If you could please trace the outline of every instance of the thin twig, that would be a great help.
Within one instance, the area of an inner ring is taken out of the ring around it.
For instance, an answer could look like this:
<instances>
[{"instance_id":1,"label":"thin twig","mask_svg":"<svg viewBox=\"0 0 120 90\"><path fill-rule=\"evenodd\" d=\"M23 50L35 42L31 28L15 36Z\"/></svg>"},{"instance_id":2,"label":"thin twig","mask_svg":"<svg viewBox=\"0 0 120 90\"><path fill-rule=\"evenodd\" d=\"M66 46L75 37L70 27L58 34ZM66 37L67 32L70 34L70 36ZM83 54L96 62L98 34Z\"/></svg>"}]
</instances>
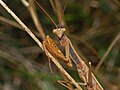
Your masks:
<instances>
[{"instance_id":1,"label":"thin twig","mask_svg":"<svg viewBox=\"0 0 120 90\"><path fill-rule=\"evenodd\" d=\"M96 67L95 72L97 72L106 58L116 43L120 38L120 32L119 32L113 41L110 45L105 53L101 59L99 63Z\"/></svg>"},{"instance_id":2,"label":"thin twig","mask_svg":"<svg viewBox=\"0 0 120 90\"><path fill-rule=\"evenodd\" d=\"M6 4L1 0L0 0L0 4L6 9L9 14L11 14L11 15L20 25L27 33L31 36L34 40L42 49L43 51L43 48L42 44L37 38L26 25L14 14L12 10L10 10Z\"/></svg>"},{"instance_id":3,"label":"thin twig","mask_svg":"<svg viewBox=\"0 0 120 90\"><path fill-rule=\"evenodd\" d=\"M56 8L54 3L53 0L49 0L51 5L54 12L56 13Z\"/></svg>"},{"instance_id":4,"label":"thin twig","mask_svg":"<svg viewBox=\"0 0 120 90\"><path fill-rule=\"evenodd\" d=\"M63 19L64 13L67 3L68 0L65 1L65 4L62 11L62 6L60 0L49 0L55 14L57 15L59 22L60 25L65 26L66 24L64 20Z\"/></svg>"},{"instance_id":5,"label":"thin twig","mask_svg":"<svg viewBox=\"0 0 120 90\"><path fill-rule=\"evenodd\" d=\"M16 22L11 20L4 17L0 16L0 21L4 22L13 26L22 30L25 30ZM32 28L31 31L33 31L33 32L37 37L41 38L40 34L34 30Z\"/></svg>"},{"instance_id":6,"label":"thin twig","mask_svg":"<svg viewBox=\"0 0 120 90\"><path fill-rule=\"evenodd\" d=\"M20 29L23 29L19 24L15 22L4 17L0 16L0 21L7 23L11 25Z\"/></svg>"},{"instance_id":7,"label":"thin twig","mask_svg":"<svg viewBox=\"0 0 120 90\"><path fill-rule=\"evenodd\" d=\"M59 20L59 23L61 26L65 26L65 21L63 20L64 12L64 11L66 7L67 2L66 0L65 5L62 11L62 6L60 0L54 0L56 8L56 14Z\"/></svg>"},{"instance_id":8,"label":"thin twig","mask_svg":"<svg viewBox=\"0 0 120 90\"><path fill-rule=\"evenodd\" d=\"M45 39L45 34L41 24L39 21L36 10L34 3L34 1L33 0L29 0L29 2L27 6L25 3L28 1L24 0L24 3L23 0L22 1L26 7L27 7L29 11L35 25L37 29L43 40Z\"/></svg>"},{"instance_id":9,"label":"thin twig","mask_svg":"<svg viewBox=\"0 0 120 90\"><path fill-rule=\"evenodd\" d=\"M118 0L112 0L119 8L120 6L120 1Z\"/></svg>"}]
</instances>

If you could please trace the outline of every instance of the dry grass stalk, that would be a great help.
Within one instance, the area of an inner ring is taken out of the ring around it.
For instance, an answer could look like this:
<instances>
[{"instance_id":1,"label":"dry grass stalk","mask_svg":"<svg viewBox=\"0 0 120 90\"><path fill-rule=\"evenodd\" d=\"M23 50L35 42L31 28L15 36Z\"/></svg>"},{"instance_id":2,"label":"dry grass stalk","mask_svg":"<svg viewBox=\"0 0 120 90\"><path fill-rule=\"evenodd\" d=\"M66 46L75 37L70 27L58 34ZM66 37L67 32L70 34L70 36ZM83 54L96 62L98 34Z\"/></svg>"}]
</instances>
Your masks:
<instances>
[{"instance_id":1,"label":"dry grass stalk","mask_svg":"<svg viewBox=\"0 0 120 90\"><path fill-rule=\"evenodd\" d=\"M54 11L58 18L58 19L60 26L66 26L66 23L63 18L64 15L63 15L67 4L68 0L65 1L65 4L63 8L62 7L60 0L49 0Z\"/></svg>"},{"instance_id":2,"label":"dry grass stalk","mask_svg":"<svg viewBox=\"0 0 120 90\"><path fill-rule=\"evenodd\" d=\"M120 38L120 33L118 33L114 40L112 42L103 56L100 61L95 70L95 72L97 72L104 61L112 49L116 43Z\"/></svg>"},{"instance_id":3,"label":"dry grass stalk","mask_svg":"<svg viewBox=\"0 0 120 90\"><path fill-rule=\"evenodd\" d=\"M0 16L0 21L7 23L11 25L20 29L22 29L20 25L19 27L19 24L15 22L5 18L5 17Z\"/></svg>"},{"instance_id":4,"label":"dry grass stalk","mask_svg":"<svg viewBox=\"0 0 120 90\"><path fill-rule=\"evenodd\" d=\"M27 0L24 0L24 1L22 0L23 4L26 8L27 6L27 8L29 11L35 25L38 31L42 38L43 41L45 38L45 34L41 24L38 18L36 10L34 3L34 1L33 0L29 0L29 2L25 1ZM26 5L25 3L27 2L29 4Z\"/></svg>"},{"instance_id":5,"label":"dry grass stalk","mask_svg":"<svg viewBox=\"0 0 120 90\"><path fill-rule=\"evenodd\" d=\"M16 22L11 20L4 17L0 16L0 21L4 22L13 26L22 30L25 30ZM42 38L39 33L32 29L30 30L33 31L33 32L37 37Z\"/></svg>"},{"instance_id":6,"label":"dry grass stalk","mask_svg":"<svg viewBox=\"0 0 120 90\"><path fill-rule=\"evenodd\" d=\"M20 25L26 32L30 35L39 46L40 47L43 49L42 44L31 31L18 17L11 11L13 10L10 10L8 6L1 0L0 0L0 4L6 9L9 14L11 14L11 15Z\"/></svg>"}]
</instances>

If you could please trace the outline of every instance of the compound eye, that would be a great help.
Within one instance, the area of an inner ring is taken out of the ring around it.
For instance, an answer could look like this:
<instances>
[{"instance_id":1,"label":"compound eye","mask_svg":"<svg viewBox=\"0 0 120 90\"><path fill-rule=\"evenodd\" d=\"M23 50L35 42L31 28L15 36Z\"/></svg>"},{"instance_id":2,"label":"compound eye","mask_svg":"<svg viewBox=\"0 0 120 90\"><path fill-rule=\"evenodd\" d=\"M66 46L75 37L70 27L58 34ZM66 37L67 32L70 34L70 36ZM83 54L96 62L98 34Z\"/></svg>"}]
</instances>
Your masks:
<instances>
[{"instance_id":1,"label":"compound eye","mask_svg":"<svg viewBox=\"0 0 120 90\"><path fill-rule=\"evenodd\" d=\"M53 33L56 34L57 32L56 28L55 30L54 28Z\"/></svg>"},{"instance_id":2,"label":"compound eye","mask_svg":"<svg viewBox=\"0 0 120 90\"><path fill-rule=\"evenodd\" d=\"M64 28L62 28L62 31L65 32L67 30Z\"/></svg>"}]
</instances>

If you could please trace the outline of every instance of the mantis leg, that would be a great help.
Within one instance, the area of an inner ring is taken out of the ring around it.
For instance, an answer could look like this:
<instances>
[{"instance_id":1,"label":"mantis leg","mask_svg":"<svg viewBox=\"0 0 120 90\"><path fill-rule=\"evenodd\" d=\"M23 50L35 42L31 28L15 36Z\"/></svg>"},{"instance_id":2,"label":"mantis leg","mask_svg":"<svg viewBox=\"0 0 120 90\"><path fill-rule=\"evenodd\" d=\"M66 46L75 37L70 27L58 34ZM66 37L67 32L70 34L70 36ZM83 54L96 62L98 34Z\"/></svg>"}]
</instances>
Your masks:
<instances>
[{"instance_id":1,"label":"mantis leg","mask_svg":"<svg viewBox=\"0 0 120 90\"><path fill-rule=\"evenodd\" d=\"M66 83L68 83L72 84L72 83L65 81L58 80L58 84L59 83L70 90L73 90L73 88L70 88L69 85L68 87Z\"/></svg>"},{"instance_id":2,"label":"mantis leg","mask_svg":"<svg viewBox=\"0 0 120 90\"><path fill-rule=\"evenodd\" d=\"M69 45L70 45L68 41L65 46L65 49L66 57L68 60L67 66L68 65L70 67L72 67L72 63L70 57L70 53L69 52L70 50Z\"/></svg>"},{"instance_id":3,"label":"mantis leg","mask_svg":"<svg viewBox=\"0 0 120 90\"><path fill-rule=\"evenodd\" d=\"M91 88L93 86L92 81L92 73L91 66L91 62L89 62L89 68L88 75L88 79L87 81L87 76L84 83L78 83L81 85L85 85L89 88Z\"/></svg>"},{"instance_id":4,"label":"mantis leg","mask_svg":"<svg viewBox=\"0 0 120 90\"><path fill-rule=\"evenodd\" d=\"M73 84L71 82L63 81L58 80L58 84L59 83L70 90L74 90L68 86L67 87L67 83ZM85 83L79 83L78 81L78 84L83 86L87 86L87 85L86 81Z\"/></svg>"},{"instance_id":5,"label":"mantis leg","mask_svg":"<svg viewBox=\"0 0 120 90\"><path fill-rule=\"evenodd\" d=\"M49 68L52 74L53 72L53 71L51 67L50 61L51 61L50 57L48 56L48 52L49 52L46 47L45 44L47 42L43 41L43 45L44 51L49 61Z\"/></svg>"},{"instance_id":6,"label":"mantis leg","mask_svg":"<svg viewBox=\"0 0 120 90\"><path fill-rule=\"evenodd\" d=\"M91 66L91 62L89 62L89 67L88 80L88 85L87 83L88 88L92 88L93 87L92 78L92 71Z\"/></svg>"},{"instance_id":7,"label":"mantis leg","mask_svg":"<svg viewBox=\"0 0 120 90\"><path fill-rule=\"evenodd\" d=\"M79 85L86 86L87 85L86 81L85 83L78 83Z\"/></svg>"}]
</instances>

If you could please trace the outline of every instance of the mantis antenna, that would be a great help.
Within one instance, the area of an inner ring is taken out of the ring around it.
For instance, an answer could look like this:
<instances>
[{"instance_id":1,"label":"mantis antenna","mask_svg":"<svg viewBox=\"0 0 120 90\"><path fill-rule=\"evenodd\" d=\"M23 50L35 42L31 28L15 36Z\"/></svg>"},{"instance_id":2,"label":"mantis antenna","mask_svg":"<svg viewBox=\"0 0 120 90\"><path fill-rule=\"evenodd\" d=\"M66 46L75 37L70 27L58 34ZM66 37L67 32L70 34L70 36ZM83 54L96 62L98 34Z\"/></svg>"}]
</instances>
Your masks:
<instances>
[{"instance_id":1,"label":"mantis antenna","mask_svg":"<svg viewBox=\"0 0 120 90\"><path fill-rule=\"evenodd\" d=\"M56 23L55 22L51 17L45 10L37 1L38 0L34 0L35 2L44 13L45 13L55 26L56 28L57 30L58 28L58 27ZM66 0L62 13L59 23L61 23L62 19L65 9L65 8L67 4L67 1L69 0Z\"/></svg>"},{"instance_id":2,"label":"mantis antenna","mask_svg":"<svg viewBox=\"0 0 120 90\"><path fill-rule=\"evenodd\" d=\"M57 29L58 29L58 26L57 25L51 17L43 8L36 0L34 0L35 2L40 8L48 17L50 19Z\"/></svg>"},{"instance_id":3,"label":"mantis antenna","mask_svg":"<svg viewBox=\"0 0 120 90\"><path fill-rule=\"evenodd\" d=\"M60 19L59 24L62 22L62 18L64 14L64 13L68 0L66 0L65 3L64 8L63 6L62 14Z\"/></svg>"}]
</instances>

